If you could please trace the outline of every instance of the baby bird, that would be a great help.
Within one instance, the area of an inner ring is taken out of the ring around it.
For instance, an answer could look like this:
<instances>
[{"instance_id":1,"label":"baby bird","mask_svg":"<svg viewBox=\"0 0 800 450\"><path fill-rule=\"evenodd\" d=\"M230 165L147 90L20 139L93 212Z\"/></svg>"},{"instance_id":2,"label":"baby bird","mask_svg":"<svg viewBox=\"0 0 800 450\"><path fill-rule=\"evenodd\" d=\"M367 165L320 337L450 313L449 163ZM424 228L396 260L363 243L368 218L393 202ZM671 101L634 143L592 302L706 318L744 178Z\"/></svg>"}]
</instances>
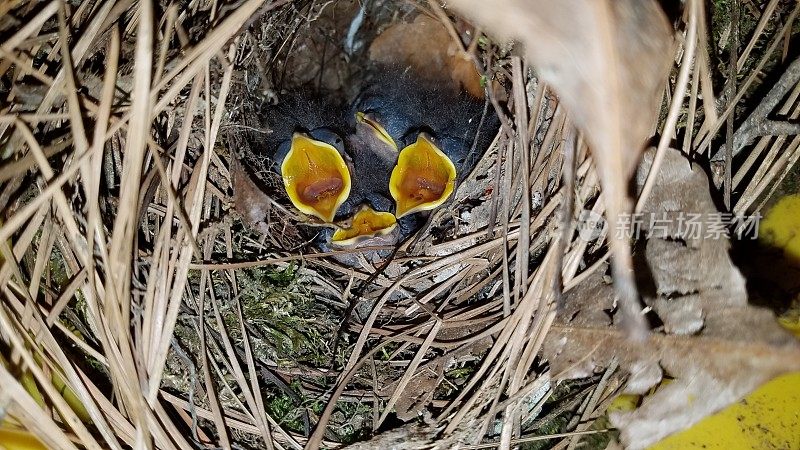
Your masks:
<instances>
[{"instance_id":1,"label":"baby bird","mask_svg":"<svg viewBox=\"0 0 800 450\"><path fill-rule=\"evenodd\" d=\"M352 106L356 119L371 126L377 141L388 143L388 147L395 149L395 154L382 156L394 162L388 183L395 205L394 213L398 219L432 210L444 203L452 194L457 184L471 171L494 137L499 127L499 122L493 109L484 106L484 102L451 86L418 79L409 71L388 67L377 67L371 79L361 91Z\"/></svg>"},{"instance_id":2,"label":"baby bird","mask_svg":"<svg viewBox=\"0 0 800 450\"><path fill-rule=\"evenodd\" d=\"M258 121L269 133L247 132L247 145L238 152L237 162L242 166L240 172L246 172L251 182L262 188L272 173L279 175L282 187L293 207L305 216L305 223L316 226L319 235L317 242L322 250L370 245L393 245L397 240L395 216L391 213L393 206L387 184L380 181L389 177L393 162L373 157L382 150L383 142L373 142L376 138L370 127L349 117L349 106L335 96L294 92L285 95L277 105L266 105L258 114ZM250 183L234 183L234 197L239 211L251 221L259 221L258 195L250 188Z\"/></svg>"},{"instance_id":3,"label":"baby bird","mask_svg":"<svg viewBox=\"0 0 800 450\"><path fill-rule=\"evenodd\" d=\"M492 109L484 107L483 101L457 91L418 81L409 73L396 69L383 67L375 70L350 106L332 96L289 94L280 104L265 107L261 119L272 132L248 144L252 151L243 151L240 158L246 170L256 173L271 170L280 175L283 188L293 206L307 217L308 223L322 226L317 243L322 250L395 245L416 231L424 215L447 201L458 183L473 167L497 131L498 121ZM385 256L386 252L377 252L374 257Z\"/></svg>"}]
</instances>

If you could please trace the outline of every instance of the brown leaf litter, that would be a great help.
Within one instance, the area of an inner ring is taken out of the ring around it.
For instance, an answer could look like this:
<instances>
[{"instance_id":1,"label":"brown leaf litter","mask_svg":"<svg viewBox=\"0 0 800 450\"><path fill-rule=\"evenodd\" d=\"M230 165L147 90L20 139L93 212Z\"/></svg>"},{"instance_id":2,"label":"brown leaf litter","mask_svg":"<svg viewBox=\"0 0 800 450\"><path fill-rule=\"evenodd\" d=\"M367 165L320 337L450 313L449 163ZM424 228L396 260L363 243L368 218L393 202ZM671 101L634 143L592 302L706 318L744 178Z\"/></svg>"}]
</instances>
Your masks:
<instances>
[{"instance_id":1,"label":"brown leaf litter","mask_svg":"<svg viewBox=\"0 0 800 450\"><path fill-rule=\"evenodd\" d=\"M633 209L625 190L657 118L661 91L672 57L672 32L664 14L657 2L636 0L614 1L572 0L553 2L547 0L499 2L476 0L460 0L453 2L457 9L489 28L499 36L519 38L525 43L527 54L540 77L556 91L579 129L585 133L593 154L604 196L605 208L613 230L619 225L618 218ZM624 241L612 237L610 241L614 281L629 331L640 338L644 335L646 326L640 318L630 250Z\"/></svg>"},{"instance_id":2,"label":"brown leaf litter","mask_svg":"<svg viewBox=\"0 0 800 450\"><path fill-rule=\"evenodd\" d=\"M454 40L442 21L420 14L411 23L399 22L389 27L376 37L369 49L369 59L375 62L407 68L425 79L440 82L451 79L457 87L465 90L475 97L483 98L484 94L480 75L476 69L474 61L465 50L459 46L460 40Z\"/></svg>"},{"instance_id":3,"label":"brown leaf litter","mask_svg":"<svg viewBox=\"0 0 800 450\"><path fill-rule=\"evenodd\" d=\"M567 309L548 336L544 351L555 372L566 371L569 377L586 377L616 360L629 375L625 391L643 395L656 388L634 412L611 414L611 422L620 429L627 448L644 448L671 433L685 428L742 397L763 383L782 373L800 369L800 344L787 332L780 327L771 311L748 304L743 278L728 256L728 238L710 239L696 238L677 226L676 216L697 213L706 218L703 233L710 227L718 227L715 207L710 196L708 178L699 166L693 165L677 150L669 149L653 194L643 211L660 219L666 213L672 220L666 221L671 227L646 228L644 266L639 270L650 270L656 290L644 299L663 322L663 333L654 334L645 342L632 341L616 328L610 328L607 312L615 309L613 290L598 273L566 296ZM652 150L645 157L639 173L647 173L653 157Z\"/></svg>"},{"instance_id":4,"label":"brown leaf litter","mask_svg":"<svg viewBox=\"0 0 800 450\"><path fill-rule=\"evenodd\" d=\"M452 20L437 2L250 2L233 5L204 2L189 7L159 4L165 20L149 21L152 3L48 4L33 15L31 5L5 4L14 14L0 15L0 27L13 41L0 57L4 80L15 79L0 127L4 148L16 152L2 169L3 235L13 239L0 274L4 290L0 331L48 387L50 374L61 374L93 416L93 427L82 425L56 392L41 411L3 366L0 372L14 393L12 413L26 405L25 425L55 446L70 448L76 435L88 447L148 446L163 448L244 444L272 448L337 447L350 426L378 435L351 448L454 448L471 444L512 446L541 429L531 399L563 377L601 377L587 409L570 420L584 426L604 410L624 373L629 392L648 393L639 409L610 417L628 447L639 448L736 400L763 381L800 365L799 346L775 325L771 312L747 304L742 277L730 261L726 239L697 239L674 227L647 227L631 263L651 288L640 290L655 328L647 341L632 341L620 325L620 305L600 263L602 242L569 241L562 266L569 289L557 320L553 285L563 261L553 238L560 223L555 213L566 194L576 190L579 208L597 200L599 178L610 217L631 209L624 189L653 130L672 45L672 31L654 2L570 0L564 2L459 0L455 3L487 25L490 36L517 36L527 45L530 67L462 20ZM389 266L345 267L326 255L304 255L307 246L282 198L260 190L214 141L218 132L238 133L246 124L225 122L244 111L242 92L254 92L272 102L286 86L345 91L356 85L362 63L368 60L402 62L425 75L453 81L478 96L486 80L508 89L508 94L487 90L487 105L503 117L503 129L488 153L447 204L431 215L423 236L403 247ZM643 212L671 218L685 213L716 213L705 174L676 151L669 151ZM292 346L312 333L323 357L288 362L273 356L278 339ZM265 266L283 269L297 261L296 276L286 290L267 294L257 275L286 276L286 272L238 270ZM344 55L339 48L355 15L368 3L373 8L355 37L365 50ZM106 147L106 165L93 156L84 160L81 118L101 130L92 146ZM250 199L234 196L232 204L264 234L260 243L229 217L229 184ZM354 318L344 324L341 354L328 347L338 314L355 300ZM86 57L122 66L117 78L88 73ZM564 153L576 155L575 179L559 185ZM618 240L612 242L617 283L628 256ZM274 336L257 326L269 313L285 317L272 325L285 325ZM154 99L153 110L132 120L129 94L136 83L135 111ZM125 175L125 202L116 198L122 172L141 174L141 186ZM183 356L175 343L183 333L199 337ZM61 7L71 25L56 30L55 18L39 29ZM286 393L291 414L264 402ZM116 252L113 283L108 249L132 245L132 253ZM62 311L75 319L83 338L64 327ZM378 434L390 415L408 423ZM79 196L83 183L104 188L87 199ZM648 153L636 181L640 188L654 155ZM32 25L15 32L16 20L35 15ZM303 303L313 305L311 318L296 313ZM304 421L298 428L287 425L293 412ZM24 71L42 67L36 84ZM130 389L131 378L148 387L142 392ZM100 369L84 373L89 357ZM69 30L81 30L74 43L67 39ZM23 197L16 194L24 182L31 184ZM475 69L475 60L486 70L484 80ZM139 138L135 150L125 134ZM125 223L111 230L115 215ZM315 402L330 402L320 414ZM532 67L547 85L529 74ZM76 166L91 159L91 169ZM704 226L720 228L715 218ZM75 70L76 80L61 78Z\"/></svg>"}]
</instances>

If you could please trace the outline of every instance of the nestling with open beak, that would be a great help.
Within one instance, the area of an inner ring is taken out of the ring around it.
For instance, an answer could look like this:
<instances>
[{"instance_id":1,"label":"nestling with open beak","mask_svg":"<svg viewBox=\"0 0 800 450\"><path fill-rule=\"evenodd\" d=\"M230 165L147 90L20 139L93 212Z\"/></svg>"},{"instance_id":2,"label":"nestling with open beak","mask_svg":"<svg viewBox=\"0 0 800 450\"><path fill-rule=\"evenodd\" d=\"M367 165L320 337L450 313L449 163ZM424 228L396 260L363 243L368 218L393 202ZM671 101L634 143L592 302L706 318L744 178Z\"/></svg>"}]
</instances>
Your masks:
<instances>
[{"instance_id":1,"label":"nestling with open beak","mask_svg":"<svg viewBox=\"0 0 800 450\"><path fill-rule=\"evenodd\" d=\"M484 107L484 101L448 86L419 81L412 73L395 68L378 67L353 104L357 118L371 126L381 142L385 142L397 149L389 182L389 189L395 204L394 212L398 219L417 213L430 211L443 204L452 194L458 181L462 180L475 165L497 132L499 123L493 109Z\"/></svg>"},{"instance_id":2,"label":"nestling with open beak","mask_svg":"<svg viewBox=\"0 0 800 450\"><path fill-rule=\"evenodd\" d=\"M376 137L369 126L350 117L349 107L334 96L306 95L299 93L288 93L278 105L266 105L260 113L259 120L270 133L248 133L248 145L238 154L238 159L255 184L263 184L266 173L274 173L280 176L281 185L291 205L299 214L303 223L312 227L318 235L317 242L322 250L370 245L390 246L397 242L397 221L393 213L393 206L387 182L394 162L386 158L375 158L384 142L372 142ZM253 195L251 191L241 189L234 194L238 209L253 208ZM246 212L244 216L252 220L259 220ZM390 153L397 154L393 147Z\"/></svg>"},{"instance_id":3,"label":"nestling with open beak","mask_svg":"<svg viewBox=\"0 0 800 450\"><path fill-rule=\"evenodd\" d=\"M394 69L378 69L349 108L336 100L290 94L280 104L265 108L263 119L272 132L260 142L250 142L253 151L239 157L251 171L271 162L272 171L280 174L284 191L294 208L305 216L307 224L320 226L318 244L322 250L396 244L417 230L425 214L446 202L451 197L457 184L472 168L496 132L499 123L491 108L485 108L483 101L456 91L418 82L409 74ZM372 258L385 256L387 252L371 252Z\"/></svg>"}]
</instances>

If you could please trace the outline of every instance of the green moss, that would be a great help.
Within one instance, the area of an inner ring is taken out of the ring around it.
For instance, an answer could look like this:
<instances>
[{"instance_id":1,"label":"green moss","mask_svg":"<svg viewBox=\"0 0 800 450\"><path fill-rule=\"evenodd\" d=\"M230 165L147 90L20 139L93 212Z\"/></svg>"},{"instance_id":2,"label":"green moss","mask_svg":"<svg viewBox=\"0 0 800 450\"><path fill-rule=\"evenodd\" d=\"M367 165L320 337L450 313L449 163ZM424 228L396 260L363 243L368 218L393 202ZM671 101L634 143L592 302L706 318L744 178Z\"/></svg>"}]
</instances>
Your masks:
<instances>
[{"instance_id":1,"label":"green moss","mask_svg":"<svg viewBox=\"0 0 800 450\"><path fill-rule=\"evenodd\" d=\"M70 277L66 269L67 266L59 247L54 245L48 262L48 268L52 282L59 287L64 286L70 281Z\"/></svg>"},{"instance_id":2,"label":"green moss","mask_svg":"<svg viewBox=\"0 0 800 450\"><path fill-rule=\"evenodd\" d=\"M229 336L243 365L244 344L238 308L240 308L252 354L257 363L273 367L277 364L276 375L288 384L279 386L272 380L260 378L260 389L266 411L285 430L301 434L307 433L307 420L313 423L325 406L318 393L327 390L336 378L316 375L314 369L329 367L333 359L333 343L341 312L318 300L308 288L310 282L299 264L289 264L288 266L266 265L230 271L210 271L206 283L211 284L225 330L220 330L214 314L213 305L207 293L203 312L194 311L194 303L181 314L175 335L181 346L196 362L200 371L198 354L200 347L196 330L198 321L202 319L209 331L206 339L215 341L222 332ZM258 240L235 220L232 226L232 260L251 260L264 258L252 244ZM170 358L168 366L170 387L181 392L188 392L186 363L178 358ZM218 352L218 345L208 344L214 358L230 385L235 386L238 382L226 371L228 354ZM191 271L188 283L194 298L198 298L202 271ZM223 239L217 239L214 260L227 260L228 245ZM227 392L219 396L224 407L238 408L237 403ZM348 348L345 341L339 348L343 360ZM310 368L309 375L294 375ZM305 386L316 386L310 392ZM332 426L337 426L339 422L332 420Z\"/></svg>"},{"instance_id":3,"label":"green moss","mask_svg":"<svg viewBox=\"0 0 800 450\"><path fill-rule=\"evenodd\" d=\"M294 265L282 270L271 268L252 268L237 272L242 313L249 326L263 337L263 343L269 347L270 357L281 363L293 364L304 363L316 367L329 365L331 357L329 344L335 331L336 318L328 308L316 301L310 293L306 291L298 279L298 268ZM232 330L237 319L235 311L231 308L223 315Z\"/></svg>"},{"instance_id":4,"label":"green moss","mask_svg":"<svg viewBox=\"0 0 800 450\"><path fill-rule=\"evenodd\" d=\"M538 419L534 420L528 427L527 435L544 436L567 432L567 426L577 410L582 399L590 393L587 387L598 381L595 379L585 379L568 381L559 384L544 405ZM550 448L559 440L543 440L524 443L520 448L527 450L534 450ZM589 446L580 448L595 449L606 448L604 446ZM597 439L605 439L606 445L610 437L606 436Z\"/></svg>"},{"instance_id":5,"label":"green moss","mask_svg":"<svg viewBox=\"0 0 800 450\"><path fill-rule=\"evenodd\" d=\"M340 441L344 444L348 444L368 438L371 430L372 405L367 403L357 402L338 402L337 409L333 416L339 424L334 430L337 434Z\"/></svg>"},{"instance_id":6,"label":"green moss","mask_svg":"<svg viewBox=\"0 0 800 450\"><path fill-rule=\"evenodd\" d=\"M304 405L298 405L295 399L285 393L282 392L275 395L269 396L266 403L267 413L271 416L276 419L282 428L299 433L303 433L305 429L304 413L305 409ZM293 386L293 390L297 391L301 391L300 386Z\"/></svg>"},{"instance_id":7,"label":"green moss","mask_svg":"<svg viewBox=\"0 0 800 450\"><path fill-rule=\"evenodd\" d=\"M480 361L476 360L450 370L444 374L446 382L440 383L437 387L435 398L440 399L452 399L459 393L461 388L468 382L470 377L477 371L479 362Z\"/></svg>"},{"instance_id":8,"label":"green moss","mask_svg":"<svg viewBox=\"0 0 800 450\"><path fill-rule=\"evenodd\" d=\"M537 430L536 434L542 436L560 433L568 423L568 419L562 415L557 417L553 420L545 424ZM520 450L542 450L552 448L556 441L548 439L546 440L535 441L524 443L520 446Z\"/></svg>"}]
</instances>

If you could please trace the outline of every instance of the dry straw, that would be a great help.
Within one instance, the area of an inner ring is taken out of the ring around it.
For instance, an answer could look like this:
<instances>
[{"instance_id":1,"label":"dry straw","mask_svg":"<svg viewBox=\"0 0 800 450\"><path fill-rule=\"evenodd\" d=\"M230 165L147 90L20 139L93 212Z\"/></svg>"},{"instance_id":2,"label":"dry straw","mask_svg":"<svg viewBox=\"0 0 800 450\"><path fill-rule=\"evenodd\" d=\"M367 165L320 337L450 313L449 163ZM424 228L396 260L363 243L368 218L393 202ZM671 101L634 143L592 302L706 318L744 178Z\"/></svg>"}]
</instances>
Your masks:
<instances>
[{"instance_id":1,"label":"dry straw","mask_svg":"<svg viewBox=\"0 0 800 450\"><path fill-rule=\"evenodd\" d=\"M272 449L333 447L344 434L354 417L378 429L415 388L438 413L424 415L430 428L405 439L433 440L432 430L478 442L488 432L505 448L531 439L520 438L520 428L539 412L523 400L547 387L552 376L536 359L556 315L556 278L569 290L601 267L609 254L578 239L556 246L564 150L576 155L575 208L604 210L590 154L568 115L548 87L532 78L523 60L489 46L460 46L492 75L502 79L513 110L500 109L503 126L487 154L456 195L458 201L482 191L486 201L483 218L436 241L427 236L405 244L391 266L355 268L338 263L332 254L305 254L247 230L230 217L230 153L223 138L249 80L244 65L278 68L298 33L308 32L328 4L316 1L248 0L232 3L191 1L180 4L125 0L50 1L0 0L0 143L4 158L0 169L1 245L0 290L0 437L16 427L34 435L49 448L121 448L264 447ZM770 1L739 60L738 69L750 58L762 58L718 117L713 99L707 30L698 0L689 2L688 27L670 85L659 150L667 146L681 117L688 120L684 151L707 151L716 133L791 27L797 8L763 53L758 45L778 1ZM303 323L307 330L320 330L314 345L330 345L316 365L277 361L270 335L261 335L246 280L295 270L297 279L269 294L286 309L300 296L331 313ZM797 137L760 137L755 150L732 179L742 195L734 211L745 211L785 176L800 154ZM617 388L609 373L591 387L579 417L593 420L607 405L608 394ZM433 1L415 6L445 22L454 39L459 35L449 12ZM455 201L434 213L427 229L462 219ZM299 428L287 422L273 402L281 395L291 399ZM591 431L576 425L575 432L554 436L564 448ZM798 116L796 88L782 106L792 120ZM449 369L467 368L470 375L457 387ZM752 181L744 175L766 149L766 156ZM355 319L338 326L342 315L355 300ZM500 107L493 91L488 107ZM589 266L580 265L586 254L593 254Z\"/></svg>"}]
</instances>

